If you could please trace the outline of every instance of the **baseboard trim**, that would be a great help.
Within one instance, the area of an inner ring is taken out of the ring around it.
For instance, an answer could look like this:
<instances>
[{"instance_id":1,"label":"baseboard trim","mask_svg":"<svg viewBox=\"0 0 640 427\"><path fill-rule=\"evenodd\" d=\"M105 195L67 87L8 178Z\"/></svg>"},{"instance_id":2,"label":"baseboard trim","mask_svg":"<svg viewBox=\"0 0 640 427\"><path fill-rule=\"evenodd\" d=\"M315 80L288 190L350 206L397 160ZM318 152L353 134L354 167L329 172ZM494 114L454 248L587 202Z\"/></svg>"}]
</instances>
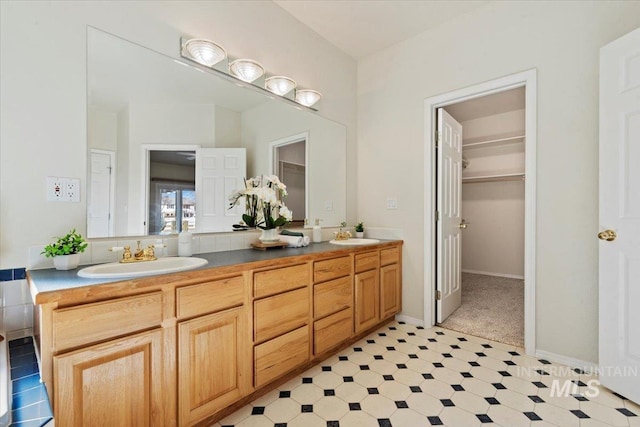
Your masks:
<instances>
[{"instance_id":1,"label":"baseboard trim","mask_svg":"<svg viewBox=\"0 0 640 427\"><path fill-rule=\"evenodd\" d=\"M524 280L524 276L520 275L515 275L499 273L481 271L473 270L462 269L461 271L464 273L469 273L485 275L508 278Z\"/></svg>"},{"instance_id":2,"label":"baseboard trim","mask_svg":"<svg viewBox=\"0 0 640 427\"><path fill-rule=\"evenodd\" d=\"M542 350L536 350L535 356L540 359L544 359L549 361L566 365L572 368L580 368L589 371L594 371L598 368L598 364L566 356L561 355L546 351Z\"/></svg>"},{"instance_id":3,"label":"baseboard trim","mask_svg":"<svg viewBox=\"0 0 640 427\"><path fill-rule=\"evenodd\" d=\"M423 320L400 314L399 314L394 317L398 321L405 322L405 323L417 326L424 326L424 322Z\"/></svg>"}]
</instances>

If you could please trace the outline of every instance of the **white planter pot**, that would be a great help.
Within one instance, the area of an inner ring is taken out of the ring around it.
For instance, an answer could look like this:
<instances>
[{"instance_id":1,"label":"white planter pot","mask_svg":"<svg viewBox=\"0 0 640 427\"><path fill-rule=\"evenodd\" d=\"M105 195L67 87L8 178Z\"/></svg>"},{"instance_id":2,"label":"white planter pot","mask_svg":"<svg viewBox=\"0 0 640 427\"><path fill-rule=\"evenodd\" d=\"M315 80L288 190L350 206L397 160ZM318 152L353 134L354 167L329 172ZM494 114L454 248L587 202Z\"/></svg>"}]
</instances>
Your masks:
<instances>
[{"instance_id":1,"label":"white planter pot","mask_svg":"<svg viewBox=\"0 0 640 427\"><path fill-rule=\"evenodd\" d=\"M356 238L362 239L363 237L364 239L364 231L360 232L356 232L355 235L356 233Z\"/></svg>"},{"instance_id":2,"label":"white planter pot","mask_svg":"<svg viewBox=\"0 0 640 427\"><path fill-rule=\"evenodd\" d=\"M80 254L73 254L69 255L55 256L53 259L54 265L57 270L69 270L77 268L79 264L80 260Z\"/></svg>"},{"instance_id":3,"label":"white planter pot","mask_svg":"<svg viewBox=\"0 0 640 427\"><path fill-rule=\"evenodd\" d=\"M276 228L272 229L266 230L262 230L262 234L259 238L260 241L265 242L274 242L279 241L279 239Z\"/></svg>"}]
</instances>

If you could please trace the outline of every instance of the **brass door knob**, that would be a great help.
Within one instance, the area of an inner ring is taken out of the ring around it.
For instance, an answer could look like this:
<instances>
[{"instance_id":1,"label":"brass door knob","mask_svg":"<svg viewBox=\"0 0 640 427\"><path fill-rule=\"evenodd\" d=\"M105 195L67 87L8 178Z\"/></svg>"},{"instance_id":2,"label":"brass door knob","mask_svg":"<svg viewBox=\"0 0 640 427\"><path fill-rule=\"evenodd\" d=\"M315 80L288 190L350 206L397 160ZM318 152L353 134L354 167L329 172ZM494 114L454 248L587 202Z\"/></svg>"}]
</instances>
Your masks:
<instances>
[{"instance_id":1,"label":"brass door knob","mask_svg":"<svg viewBox=\"0 0 640 427\"><path fill-rule=\"evenodd\" d=\"M613 230L608 229L598 233L598 237L600 240L613 241L617 238L617 233Z\"/></svg>"},{"instance_id":2,"label":"brass door knob","mask_svg":"<svg viewBox=\"0 0 640 427\"><path fill-rule=\"evenodd\" d=\"M466 229L468 224L468 223L465 222L465 220L461 220L463 221L459 224L459 228L462 229Z\"/></svg>"}]
</instances>

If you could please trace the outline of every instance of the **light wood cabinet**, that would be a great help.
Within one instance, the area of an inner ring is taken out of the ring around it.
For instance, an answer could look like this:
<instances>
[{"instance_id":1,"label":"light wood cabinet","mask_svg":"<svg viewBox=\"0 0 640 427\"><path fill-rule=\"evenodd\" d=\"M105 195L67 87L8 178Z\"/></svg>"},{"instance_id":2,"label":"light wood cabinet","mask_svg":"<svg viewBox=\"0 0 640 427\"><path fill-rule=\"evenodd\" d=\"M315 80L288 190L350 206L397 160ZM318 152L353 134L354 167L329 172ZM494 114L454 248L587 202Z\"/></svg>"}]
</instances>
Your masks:
<instances>
[{"instance_id":1,"label":"light wood cabinet","mask_svg":"<svg viewBox=\"0 0 640 427\"><path fill-rule=\"evenodd\" d=\"M54 357L53 361L56 378L54 413L57 425L73 427L102 426L164 426L163 401L163 350L161 329L118 339Z\"/></svg>"},{"instance_id":2,"label":"light wood cabinet","mask_svg":"<svg viewBox=\"0 0 640 427\"><path fill-rule=\"evenodd\" d=\"M379 274L377 269L373 269L362 273L355 274L355 332L358 333L367 329L376 324L379 319Z\"/></svg>"},{"instance_id":3,"label":"light wood cabinet","mask_svg":"<svg viewBox=\"0 0 640 427\"><path fill-rule=\"evenodd\" d=\"M295 368L301 365L309 359L309 330L308 326L303 326L295 330L256 346L254 351L255 363L255 386L260 387L271 382Z\"/></svg>"},{"instance_id":4,"label":"light wood cabinet","mask_svg":"<svg viewBox=\"0 0 640 427\"><path fill-rule=\"evenodd\" d=\"M250 346L246 338L247 324L245 307L236 308L186 321L180 323L178 327L178 393L179 425L191 425L219 411L247 394L251 387L251 377Z\"/></svg>"},{"instance_id":5,"label":"light wood cabinet","mask_svg":"<svg viewBox=\"0 0 640 427\"><path fill-rule=\"evenodd\" d=\"M385 319L399 312L401 305L401 274L399 264L391 264L380 268L380 318Z\"/></svg>"}]
</instances>

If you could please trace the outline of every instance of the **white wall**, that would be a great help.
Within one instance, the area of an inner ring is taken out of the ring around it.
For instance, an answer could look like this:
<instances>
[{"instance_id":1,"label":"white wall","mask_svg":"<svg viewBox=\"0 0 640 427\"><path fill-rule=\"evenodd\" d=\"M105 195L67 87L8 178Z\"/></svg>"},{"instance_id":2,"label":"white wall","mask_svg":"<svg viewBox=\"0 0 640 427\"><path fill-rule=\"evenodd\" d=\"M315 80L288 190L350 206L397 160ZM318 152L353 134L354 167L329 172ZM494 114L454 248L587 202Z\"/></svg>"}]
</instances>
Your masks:
<instances>
[{"instance_id":1,"label":"white wall","mask_svg":"<svg viewBox=\"0 0 640 427\"><path fill-rule=\"evenodd\" d=\"M216 105L215 112L216 121L215 126L215 146L219 148L236 148L241 146L241 118L240 113Z\"/></svg>"},{"instance_id":2,"label":"white wall","mask_svg":"<svg viewBox=\"0 0 640 427\"><path fill-rule=\"evenodd\" d=\"M117 114L113 112L102 110L95 108L91 108L88 113L89 114L88 119L90 123L88 137L88 147L96 149L110 150L115 152L117 147L117 133L118 129L117 124Z\"/></svg>"},{"instance_id":3,"label":"white wall","mask_svg":"<svg viewBox=\"0 0 640 427\"><path fill-rule=\"evenodd\" d=\"M20 182L19 186L0 185L0 268L26 266L28 246L47 243L54 237L71 229L86 230L86 152L87 148L86 39L87 24L177 58L179 37L184 34L213 39L235 56L252 58L264 64L270 73L291 75L301 86L316 88L324 94L321 115L346 124L348 128L348 143L350 214L355 217L356 62L271 2L255 1L168 1L164 2L130 1L85 2L81 1L1 1L0 6L0 158L0 180L3 184ZM52 203L45 200L45 176L81 177L81 203Z\"/></svg>"},{"instance_id":4,"label":"white wall","mask_svg":"<svg viewBox=\"0 0 640 427\"><path fill-rule=\"evenodd\" d=\"M424 163L424 99L433 96L532 68L538 69L537 283L536 339L538 349L589 361L597 361L597 284L598 170L598 64L600 47L640 25L640 2L493 2L473 12L358 61L358 217L370 226L403 226L405 241L403 268L403 314L416 318L423 317L424 253L424 178L429 169ZM390 196L397 197L398 210L385 210L385 199Z\"/></svg>"}]
</instances>

